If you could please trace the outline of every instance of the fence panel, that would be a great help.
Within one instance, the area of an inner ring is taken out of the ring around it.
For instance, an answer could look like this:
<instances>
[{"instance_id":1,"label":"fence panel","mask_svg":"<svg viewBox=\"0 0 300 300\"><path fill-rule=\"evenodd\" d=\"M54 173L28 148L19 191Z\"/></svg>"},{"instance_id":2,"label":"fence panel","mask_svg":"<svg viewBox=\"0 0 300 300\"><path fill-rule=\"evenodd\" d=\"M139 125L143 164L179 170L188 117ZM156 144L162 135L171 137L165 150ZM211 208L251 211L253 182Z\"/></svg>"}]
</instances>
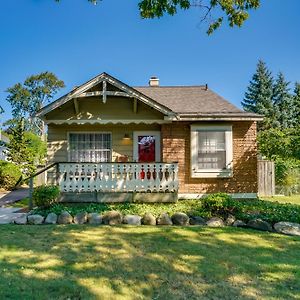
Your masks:
<instances>
[{"instance_id":1,"label":"fence panel","mask_svg":"<svg viewBox=\"0 0 300 300\"><path fill-rule=\"evenodd\" d=\"M258 195L261 196L271 196L275 195L275 168L274 163L273 161L263 160L258 160Z\"/></svg>"}]
</instances>

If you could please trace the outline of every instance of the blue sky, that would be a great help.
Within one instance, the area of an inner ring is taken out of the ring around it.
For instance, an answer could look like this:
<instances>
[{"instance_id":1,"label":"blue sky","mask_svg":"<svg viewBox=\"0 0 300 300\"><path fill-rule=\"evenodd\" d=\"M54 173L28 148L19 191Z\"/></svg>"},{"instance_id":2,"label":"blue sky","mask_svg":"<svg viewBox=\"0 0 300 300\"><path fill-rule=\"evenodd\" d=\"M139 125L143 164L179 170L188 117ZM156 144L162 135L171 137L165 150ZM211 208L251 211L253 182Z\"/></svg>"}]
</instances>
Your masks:
<instances>
[{"instance_id":1,"label":"blue sky","mask_svg":"<svg viewBox=\"0 0 300 300\"><path fill-rule=\"evenodd\" d=\"M131 85L146 85L150 76L158 75L161 85L186 85L205 84L235 104L239 106L255 68L258 59L263 59L275 74L281 70L291 82L300 81L300 17L300 0L262 0L261 9L252 12L250 18L241 29L230 29L226 25L209 37L205 34L206 24L200 25L201 11L194 9L182 12L172 18L168 16L157 20L142 20L139 16L136 0L104 0L97 6L92 5L85 0L61 0L60 4L50 0L20 0L14 1L2 0L0 6L0 102L6 111L4 119L8 118L10 109L5 100L7 87L24 80L27 76L44 71L52 71L61 79L65 81L66 87L61 94L104 71Z\"/></svg>"}]
</instances>

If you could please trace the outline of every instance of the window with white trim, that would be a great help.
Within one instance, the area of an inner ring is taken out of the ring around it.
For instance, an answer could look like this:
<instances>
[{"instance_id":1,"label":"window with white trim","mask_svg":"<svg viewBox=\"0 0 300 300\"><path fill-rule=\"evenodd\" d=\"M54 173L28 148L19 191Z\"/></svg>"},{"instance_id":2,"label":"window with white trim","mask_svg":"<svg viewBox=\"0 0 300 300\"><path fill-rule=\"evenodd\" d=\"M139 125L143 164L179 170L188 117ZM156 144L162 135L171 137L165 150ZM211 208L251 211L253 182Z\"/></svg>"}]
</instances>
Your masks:
<instances>
[{"instance_id":1,"label":"window with white trim","mask_svg":"<svg viewBox=\"0 0 300 300\"><path fill-rule=\"evenodd\" d=\"M233 157L232 150L232 126L227 125L223 126L219 125L191 125L191 177L198 177L206 178L213 177L228 177L232 176L232 161Z\"/></svg>"},{"instance_id":2,"label":"window with white trim","mask_svg":"<svg viewBox=\"0 0 300 300\"><path fill-rule=\"evenodd\" d=\"M111 133L69 133L69 161L74 162L107 162L111 161Z\"/></svg>"}]
</instances>

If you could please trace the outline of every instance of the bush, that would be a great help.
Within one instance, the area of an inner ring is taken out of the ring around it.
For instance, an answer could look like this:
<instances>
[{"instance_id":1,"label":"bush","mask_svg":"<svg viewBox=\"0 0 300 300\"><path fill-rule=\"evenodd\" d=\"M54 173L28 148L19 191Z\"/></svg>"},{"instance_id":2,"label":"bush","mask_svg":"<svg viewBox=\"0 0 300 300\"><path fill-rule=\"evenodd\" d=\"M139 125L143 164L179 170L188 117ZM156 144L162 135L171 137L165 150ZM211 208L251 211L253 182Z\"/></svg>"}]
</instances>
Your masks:
<instances>
[{"instance_id":1,"label":"bush","mask_svg":"<svg viewBox=\"0 0 300 300\"><path fill-rule=\"evenodd\" d=\"M36 187L33 192L32 198L34 203L39 207L41 207L45 208L49 207L56 202L60 193L59 188L58 186L49 186L41 185L43 186Z\"/></svg>"},{"instance_id":2,"label":"bush","mask_svg":"<svg viewBox=\"0 0 300 300\"><path fill-rule=\"evenodd\" d=\"M22 174L18 166L10 162L2 161L0 161L0 187L9 190L11 190L15 185L22 175Z\"/></svg>"},{"instance_id":3,"label":"bush","mask_svg":"<svg viewBox=\"0 0 300 300\"><path fill-rule=\"evenodd\" d=\"M204 210L212 213L213 214L223 215L229 212L231 212L232 204L233 200L231 196L225 193L216 193L210 195L203 199L202 200L202 206Z\"/></svg>"}]
</instances>

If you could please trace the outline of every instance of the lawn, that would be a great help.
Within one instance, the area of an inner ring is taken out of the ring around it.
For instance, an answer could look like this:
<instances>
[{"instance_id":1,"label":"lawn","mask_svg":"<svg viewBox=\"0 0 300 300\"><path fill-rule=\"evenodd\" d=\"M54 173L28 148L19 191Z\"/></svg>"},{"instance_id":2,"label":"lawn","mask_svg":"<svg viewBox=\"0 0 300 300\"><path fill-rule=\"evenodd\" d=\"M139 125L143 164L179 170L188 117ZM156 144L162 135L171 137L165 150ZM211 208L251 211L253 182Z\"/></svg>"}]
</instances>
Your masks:
<instances>
[{"instance_id":1,"label":"lawn","mask_svg":"<svg viewBox=\"0 0 300 300\"><path fill-rule=\"evenodd\" d=\"M279 196L267 197L263 197L264 200L277 202L284 203L288 203L300 205L300 195L294 195L290 196Z\"/></svg>"},{"instance_id":2,"label":"lawn","mask_svg":"<svg viewBox=\"0 0 300 300\"><path fill-rule=\"evenodd\" d=\"M3 225L0 229L0 299L300 299L300 238L235 228L179 227L129 227L123 226L115 227L79 225L59 226L25 226Z\"/></svg>"}]
</instances>

